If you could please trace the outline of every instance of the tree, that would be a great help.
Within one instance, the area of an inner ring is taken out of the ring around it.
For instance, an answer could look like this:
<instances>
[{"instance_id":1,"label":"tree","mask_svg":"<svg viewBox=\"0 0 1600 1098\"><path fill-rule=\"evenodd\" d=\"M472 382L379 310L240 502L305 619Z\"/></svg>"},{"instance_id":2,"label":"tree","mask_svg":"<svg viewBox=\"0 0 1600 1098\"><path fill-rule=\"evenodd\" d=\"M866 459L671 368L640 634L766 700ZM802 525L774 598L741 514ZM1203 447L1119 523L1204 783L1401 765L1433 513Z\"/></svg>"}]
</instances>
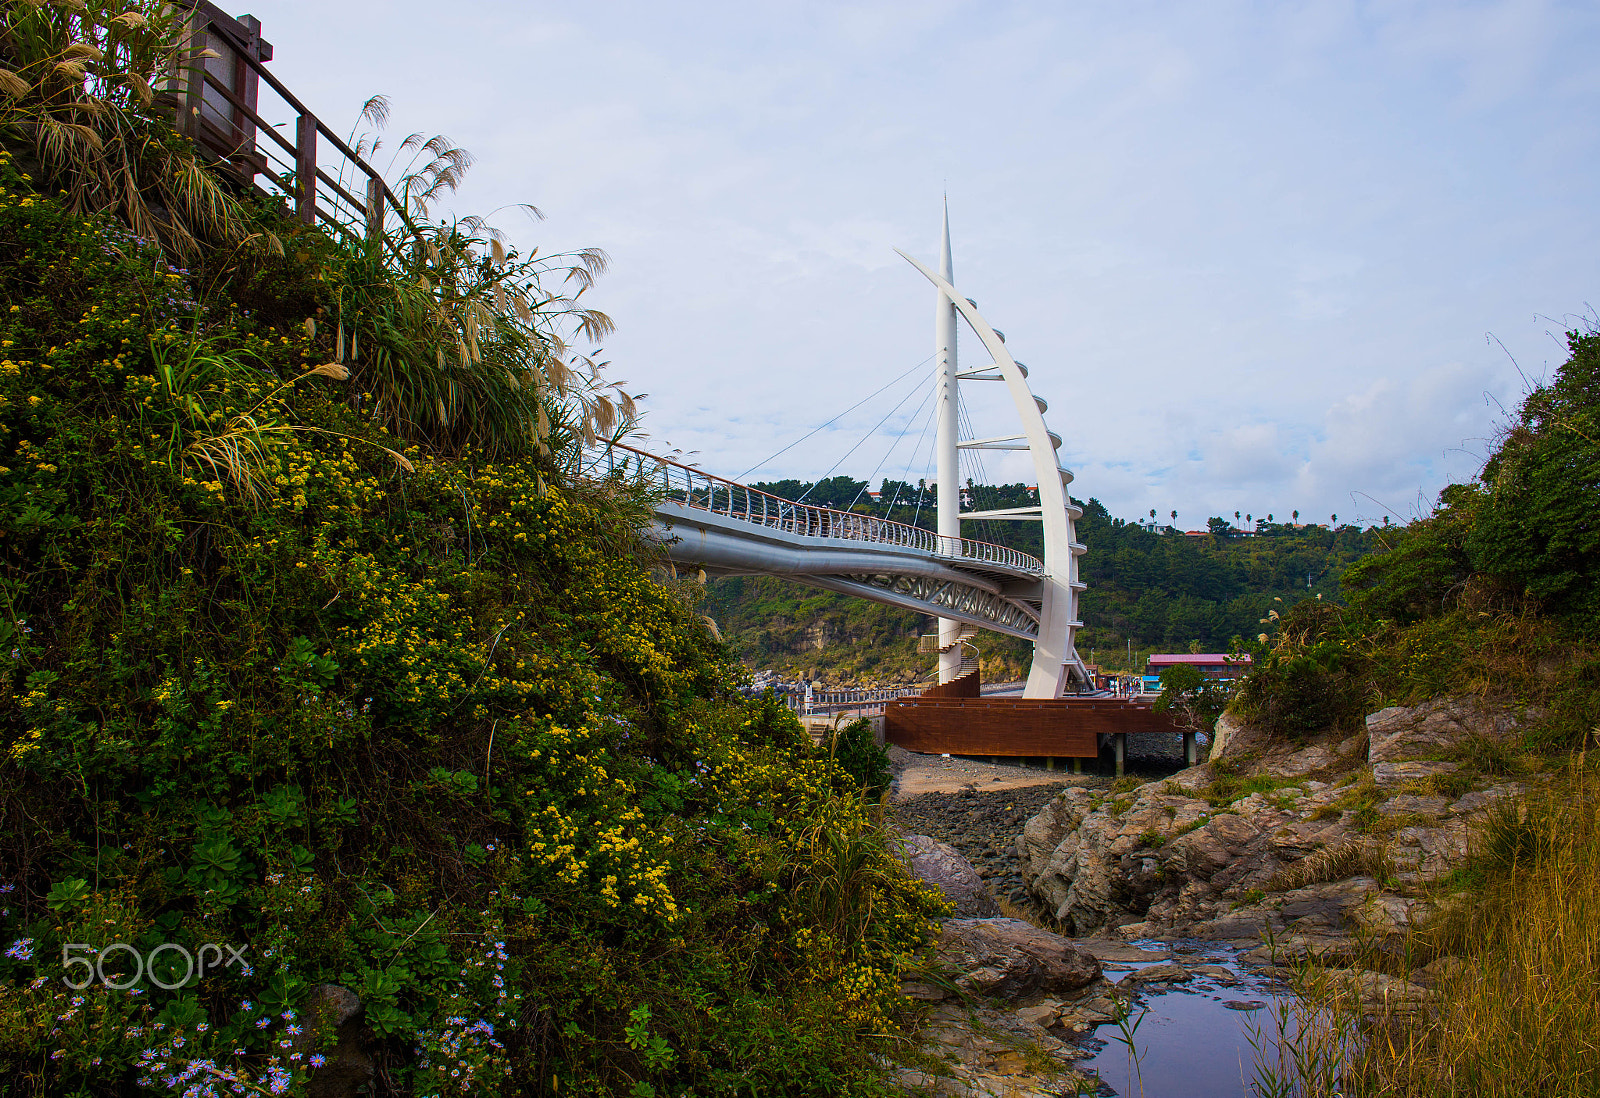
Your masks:
<instances>
[{"instance_id":1,"label":"tree","mask_svg":"<svg viewBox=\"0 0 1600 1098\"><path fill-rule=\"evenodd\" d=\"M1536 387L1525 399L1499 450L1486 463L1480 477L1489 492L1466 543L1475 567L1507 582L1518 593L1526 592L1539 600L1548 611L1593 624L1600 609L1600 526L1594 519L1600 511L1600 332L1568 332L1570 357L1550 383Z\"/></svg>"},{"instance_id":2,"label":"tree","mask_svg":"<svg viewBox=\"0 0 1600 1098\"><path fill-rule=\"evenodd\" d=\"M1177 515L1176 510L1172 510L1170 514L1171 514L1171 518L1174 524L1176 523Z\"/></svg>"},{"instance_id":3,"label":"tree","mask_svg":"<svg viewBox=\"0 0 1600 1098\"><path fill-rule=\"evenodd\" d=\"M1227 689L1215 680L1210 679L1198 668L1190 664L1175 664L1164 669L1160 674L1162 690L1153 708L1158 711L1171 713L1176 721L1186 729L1211 734L1217 719L1226 707L1228 699Z\"/></svg>"},{"instance_id":4,"label":"tree","mask_svg":"<svg viewBox=\"0 0 1600 1098\"><path fill-rule=\"evenodd\" d=\"M1292 520L1296 523L1298 523L1298 517L1299 513L1297 509L1292 512Z\"/></svg>"},{"instance_id":5,"label":"tree","mask_svg":"<svg viewBox=\"0 0 1600 1098\"><path fill-rule=\"evenodd\" d=\"M1237 509L1235 512L1235 524L1237 525L1240 520L1240 513Z\"/></svg>"}]
</instances>

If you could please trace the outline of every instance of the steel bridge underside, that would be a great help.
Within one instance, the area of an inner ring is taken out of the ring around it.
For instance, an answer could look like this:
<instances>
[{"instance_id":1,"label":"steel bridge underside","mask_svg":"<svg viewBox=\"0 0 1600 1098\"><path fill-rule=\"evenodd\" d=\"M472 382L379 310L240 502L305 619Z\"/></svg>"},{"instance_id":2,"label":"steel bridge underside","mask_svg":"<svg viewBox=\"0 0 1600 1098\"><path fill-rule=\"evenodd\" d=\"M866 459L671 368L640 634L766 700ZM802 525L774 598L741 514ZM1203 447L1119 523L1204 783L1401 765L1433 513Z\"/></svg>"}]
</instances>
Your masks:
<instances>
[{"instance_id":1,"label":"steel bridge underside","mask_svg":"<svg viewBox=\"0 0 1600 1098\"><path fill-rule=\"evenodd\" d=\"M675 566L699 567L712 576L771 575L929 615L944 617L1029 641L1037 640L1043 593L1042 577L1020 568L943 556L927 550L799 534L667 500L655 506L656 524L652 533Z\"/></svg>"}]
</instances>

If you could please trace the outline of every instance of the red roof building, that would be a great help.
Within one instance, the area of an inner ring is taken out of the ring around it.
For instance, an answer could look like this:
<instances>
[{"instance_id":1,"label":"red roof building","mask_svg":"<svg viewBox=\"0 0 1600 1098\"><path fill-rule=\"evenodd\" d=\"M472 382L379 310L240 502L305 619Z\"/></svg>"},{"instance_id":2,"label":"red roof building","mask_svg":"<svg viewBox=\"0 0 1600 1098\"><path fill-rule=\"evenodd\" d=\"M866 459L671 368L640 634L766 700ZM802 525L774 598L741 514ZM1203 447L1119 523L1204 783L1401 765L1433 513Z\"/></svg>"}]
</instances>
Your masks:
<instances>
[{"instance_id":1,"label":"red roof building","mask_svg":"<svg viewBox=\"0 0 1600 1098\"><path fill-rule=\"evenodd\" d=\"M1250 669L1253 660L1249 654L1241 654L1237 657L1222 653L1176 654L1153 654L1148 658L1146 674L1158 674L1168 667L1181 664L1187 664L1195 667L1209 677L1230 679L1240 677Z\"/></svg>"}]
</instances>

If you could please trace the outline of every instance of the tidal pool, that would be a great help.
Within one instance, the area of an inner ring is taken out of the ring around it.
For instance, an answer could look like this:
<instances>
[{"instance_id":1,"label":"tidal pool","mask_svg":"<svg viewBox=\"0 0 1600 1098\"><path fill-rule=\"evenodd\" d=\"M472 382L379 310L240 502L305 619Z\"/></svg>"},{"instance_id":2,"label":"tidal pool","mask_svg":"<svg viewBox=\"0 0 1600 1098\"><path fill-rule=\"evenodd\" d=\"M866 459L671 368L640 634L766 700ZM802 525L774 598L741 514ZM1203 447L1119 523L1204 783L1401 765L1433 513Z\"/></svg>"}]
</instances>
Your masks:
<instances>
[{"instance_id":1,"label":"tidal pool","mask_svg":"<svg viewBox=\"0 0 1600 1098\"><path fill-rule=\"evenodd\" d=\"M1146 942L1132 943L1146 948L1170 950L1175 961L1196 974L1182 983L1142 983L1128 978L1151 963L1106 964L1107 976L1138 995L1131 1008L1130 1025L1148 1009L1132 1038L1138 1066L1130 1065L1129 1052L1115 1023L1100 1024L1094 1035L1104 1046L1078 1066L1094 1071L1105 1085L1100 1092L1128 1098L1234 1098L1251 1095L1256 1055L1249 1038L1258 1029L1263 1042L1275 1038L1277 1027L1273 1006L1282 998L1283 988L1238 962L1238 950L1208 942Z\"/></svg>"}]
</instances>

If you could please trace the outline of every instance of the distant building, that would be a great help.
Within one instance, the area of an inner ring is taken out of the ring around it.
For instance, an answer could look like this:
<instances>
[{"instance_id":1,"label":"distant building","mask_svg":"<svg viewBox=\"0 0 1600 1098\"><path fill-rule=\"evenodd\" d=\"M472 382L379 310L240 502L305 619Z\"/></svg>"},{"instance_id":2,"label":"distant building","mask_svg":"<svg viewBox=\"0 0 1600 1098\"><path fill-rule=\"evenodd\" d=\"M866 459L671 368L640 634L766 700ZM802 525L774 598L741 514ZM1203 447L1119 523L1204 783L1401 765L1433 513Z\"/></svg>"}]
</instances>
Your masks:
<instances>
[{"instance_id":1,"label":"distant building","mask_svg":"<svg viewBox=\"0 0 1600 1098\"><path fill-rule=\"evenodd\" d=\"M1147 663L1146 676L1158 676L1163 669L1180 664L1187 664L1195 667L1210 679L1233 680L1243 676L1250 668L1253 659L1246 653L1236 657L1225 654L1207 654L1155 654L1150 656Z\"/></svg>"}]
</instances>

